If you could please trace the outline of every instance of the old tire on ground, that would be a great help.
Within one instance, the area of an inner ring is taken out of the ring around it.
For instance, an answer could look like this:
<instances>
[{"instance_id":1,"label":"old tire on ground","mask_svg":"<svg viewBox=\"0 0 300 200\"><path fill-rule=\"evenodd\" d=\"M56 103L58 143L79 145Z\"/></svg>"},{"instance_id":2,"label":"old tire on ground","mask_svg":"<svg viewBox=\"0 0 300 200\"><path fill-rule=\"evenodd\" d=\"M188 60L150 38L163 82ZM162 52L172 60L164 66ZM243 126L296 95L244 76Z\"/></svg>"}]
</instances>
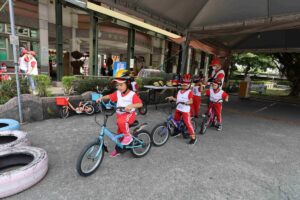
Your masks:
<instances>
[{"instance_id":1,"label":"old tire on ground","mask_svg":"<svg viewBox=\"0 0 300 200\"><path fill-rule=\"evenodd\" d=\"M18 121L11 119L0 119L0 131L14 130L18 130L20 127L20 125Z\"/></svg>"},{"instance_id":2,"label":"old tire on ground","mask_svg":"<svg viewBox=\"0 0 300 200\"><path fill-rule=\"evenodd\" d=\"M0 198L7 197L16 194L25 190L29 188L39 182L46 174L48 170L48 157L46 151L42 149L34 147L17 147L15 148L8 148L0 151Z\"/></svg>"},{"instance_id":3,"label":"old tire on ground","mask_svg":"<svg viewBox=\"0 0 300 200\"><path fill-rule=\"evenodd\" d=\"M0 134L0 150L5 148L14 147L25 146L29 146L30 144L29 140L27 137L27 133L22 131L14 130L16 131L1 131Z\"/></svg>"}]
</instances>

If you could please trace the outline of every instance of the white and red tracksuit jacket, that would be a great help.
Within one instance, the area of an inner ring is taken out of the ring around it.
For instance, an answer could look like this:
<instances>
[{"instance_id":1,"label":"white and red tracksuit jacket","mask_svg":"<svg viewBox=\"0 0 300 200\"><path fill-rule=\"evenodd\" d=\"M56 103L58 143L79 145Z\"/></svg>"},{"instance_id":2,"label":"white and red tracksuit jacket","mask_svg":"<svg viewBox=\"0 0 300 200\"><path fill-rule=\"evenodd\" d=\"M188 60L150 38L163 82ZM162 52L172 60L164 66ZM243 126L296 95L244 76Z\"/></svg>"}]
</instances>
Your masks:
<instances>
[{"instance_id":1,"label":"white and red tracksuit jacket","mask_svg":"<svg viewBox=\"0 0 300 200\"><path fill-rule=\"evenodd\" d=\"M218 123L221 124L222 122L222 104L223 100L225 100L228 96L228 94L222 90L220 89L216 90L216 91L212 89L208 89L210 90L206 90L206 96L208 96L210 101L208 109L210 109L214 108ZM222 101L219 101L220 100Z\"/></svg>"},{"instance_id":2,"label":"white and red tracksuit jacket","mask_svg":"<svg viewBox=\"0 0 300 200\"><path fill-rule=\"evenodd\" d=\"M119 91L117 91L109 95L111 101L116 102L117 102L117 107L125 107L129 105L138 103L142 103L142 101L135 92L129 90L125 93L127 94L124 94ZM135 109L132 109L130 113L117 111L117 118L118 134L119 134L123 133L124 135L129 134L130 134L129 125L130 124L131 124L135 121L136 117Z\"/></svg>"},{"instance_id":3,"label":"white and red tracksuit jacket","mask_svg":"<svg viewBox=\"0 0 300 200\"><path fill-rule=\"evenodd\" d=\"M181 116L182 116L184 122L187 128L190 135L194 135L195 133L191 122L190 111L191 108L190 105L188 105L178 104L174 115L174 120L179 121ZM183 102L187 102L194 97L191 90L180 90L177 95L176 102L176 103Z\"/></svg>"},{"instance_id":4,"label":"white and red tracksuit jacket","mask_svg":"<svg viewBox=\"0 0 300 200\"><path fill-rule=\"evenodd\" d=\"M223 69L215 69L217 70L213 70L212 75L211 73L210 79L217 79L222 81L222 84L221 89L222 87L224 82L225 74L225 73Z\"/></svg>"}]
</instances>

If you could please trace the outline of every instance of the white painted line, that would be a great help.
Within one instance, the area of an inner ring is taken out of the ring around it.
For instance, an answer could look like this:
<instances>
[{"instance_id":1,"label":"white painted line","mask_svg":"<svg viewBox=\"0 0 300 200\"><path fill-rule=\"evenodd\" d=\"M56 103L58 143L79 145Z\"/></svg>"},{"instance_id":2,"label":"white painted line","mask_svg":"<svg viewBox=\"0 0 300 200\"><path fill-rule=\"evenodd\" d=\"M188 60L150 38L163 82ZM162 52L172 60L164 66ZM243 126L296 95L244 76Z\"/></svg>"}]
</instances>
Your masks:
<instances>
[{"instance_id":1,"label":"white painted line","mask_svg":"<svg viewBox=\"0 0 300 200\"><path fill-rule=\"evenodd\" d=\"M257 113L267 109L269 107L265 106L267 107L264 107L252 113Z\"/></svg>"}]
</instances>

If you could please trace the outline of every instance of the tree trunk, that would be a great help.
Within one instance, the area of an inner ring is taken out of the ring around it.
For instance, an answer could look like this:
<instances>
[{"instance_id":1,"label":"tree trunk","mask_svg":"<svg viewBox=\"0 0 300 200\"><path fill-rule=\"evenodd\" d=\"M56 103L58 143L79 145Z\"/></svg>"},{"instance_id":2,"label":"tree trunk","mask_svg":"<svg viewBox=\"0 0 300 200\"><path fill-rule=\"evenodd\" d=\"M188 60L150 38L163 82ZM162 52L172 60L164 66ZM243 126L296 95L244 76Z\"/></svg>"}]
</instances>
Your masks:
<instances>
[{"instance_id":1,"label":"tree trunk","mask_svg":"<svg viewBox=\"0 0 300 200\"><path fill-rule=\"evenodd\" d=\"M244 71L244 78L246 78L251 68L250 66L247 66L245 70Z\"/></svg>"}]
</instances>

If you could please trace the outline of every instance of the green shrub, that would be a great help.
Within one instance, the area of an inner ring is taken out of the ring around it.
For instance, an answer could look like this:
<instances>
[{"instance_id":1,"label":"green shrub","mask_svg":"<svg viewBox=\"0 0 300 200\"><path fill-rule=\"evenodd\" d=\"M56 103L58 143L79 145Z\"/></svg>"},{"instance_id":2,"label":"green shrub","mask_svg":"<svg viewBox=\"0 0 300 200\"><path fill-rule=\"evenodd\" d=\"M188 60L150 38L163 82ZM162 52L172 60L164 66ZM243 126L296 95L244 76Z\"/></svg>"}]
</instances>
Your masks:
<instances>
[{"instance_id":1,"label":"green shrub","mask_svg":"<svg viewBox=\"0 0 300 200\"><path fill-rule=\"evenodd\" d=\"M101 89L105 87L107 87L110 89L113 87L110 79L106 79L102 78L101 79L97 78L86 78L84 79L79 79L74 82L74 90L79 94L81 94L88 91L95 91L97 86Z\"/></svg>"},{"instance_id":2,"label":"green shrub","mask_svg":"<svg viewBox=\"0 0 300 200\"><path fill-rule=\"evenodd\" d=\"M64 89L64 93L68 95L72 94L74 89L74 85L73 87L74 81L75 81L78 79L74 76L65 76L62 78L62 82Z\"/></svg>"},{"instance_id":3,"label":"green shrub","mask_svg":"<svg viewBox=\"0 0 300 200\"><path fill-rule=\"evenodd\" d=\"M47 75L36 75L38 76L34 76L34 78L36 82L36 88L38 92L38 95L41 97L51 96L50 90L49 92L48 89L51 85L51 78Z\"/></svg>"},{"instance_id":4,"label":"green shrub","mask_svg":"<svg viewBox=\"0 0 300 200\"><path fill-rule=\"evenodd\" d=\"M17 87L15 78L12 78L12 80L9 80L0 82L0 104L4 104L12 98L16 96L17 96ZM29 84L26 78L20 78L20 84L21 94L29 94Z\"/></svg>"}]
</instances>

